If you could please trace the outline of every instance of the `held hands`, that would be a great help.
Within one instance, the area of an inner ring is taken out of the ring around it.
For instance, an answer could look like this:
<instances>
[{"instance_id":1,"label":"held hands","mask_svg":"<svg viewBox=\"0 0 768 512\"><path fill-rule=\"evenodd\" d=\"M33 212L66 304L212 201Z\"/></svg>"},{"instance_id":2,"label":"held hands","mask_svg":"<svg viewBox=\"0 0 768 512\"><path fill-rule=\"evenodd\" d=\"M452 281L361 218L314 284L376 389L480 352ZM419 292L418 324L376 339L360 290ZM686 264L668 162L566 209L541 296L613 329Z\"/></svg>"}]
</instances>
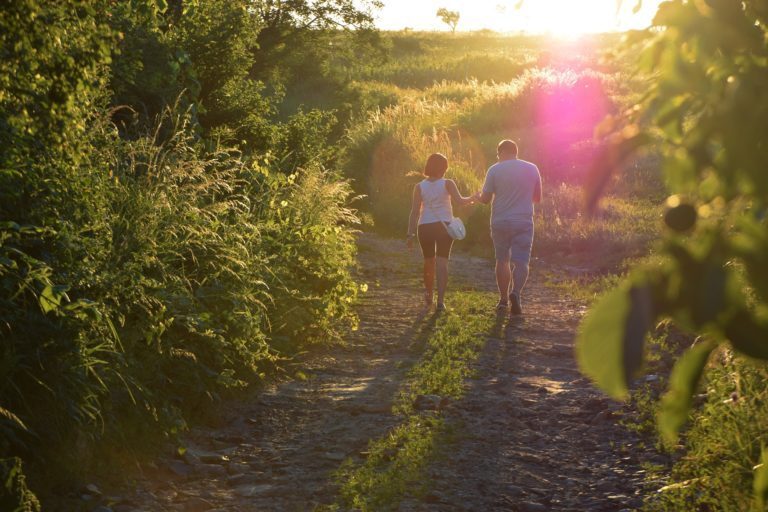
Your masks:
<instances>
[{"instance_id":1,"label":"held hands","mask_svg":"<svg viewBox=\"0 0 768 512\"><path fill-rule=\"evenodd\" d=\"M478 192L466 198L465 204L468 205L474 205L478 203L481 192Z\"/></svg>"},{"instance_id":2,"label":"held hands","mask_svg":"<svg viewBox=\"0 0 768 512\"><path fill-rule=\"evenodd\" d=\"M409 251L413 251L414 245L415 235L407 235L406 242L406 246Z\"/></svg>"}]
</instances>

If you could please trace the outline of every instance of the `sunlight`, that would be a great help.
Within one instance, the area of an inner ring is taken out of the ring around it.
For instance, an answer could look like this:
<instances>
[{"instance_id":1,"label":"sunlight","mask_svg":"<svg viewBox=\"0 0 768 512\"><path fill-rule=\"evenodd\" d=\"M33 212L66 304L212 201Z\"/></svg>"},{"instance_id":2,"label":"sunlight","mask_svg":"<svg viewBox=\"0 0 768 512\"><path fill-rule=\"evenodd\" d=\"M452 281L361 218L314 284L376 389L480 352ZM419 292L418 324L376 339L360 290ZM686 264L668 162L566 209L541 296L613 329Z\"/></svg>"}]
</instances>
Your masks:
<instances>
[{"instance_id":1,"label":"sunlight","mask_svg":"<svg viewBox=\"0 0 768 512\"><path fill-rule=\"evenodd\" d=\"M637 0L525 0L521 1L487 0L475 0L468 9L467 3L460 0L422 0L418 2L407 0L385 0L383 8L377 14L377 24L381 29L398 30L407 28L418 30L450 30L436 15L437 8L443 7L460 13L457 31L468 31L488 29L504 33L546 34L561 39L571 40L585 34L626 30L647 27L661 0L644 0L638 12L632 12L637 5Z\"/></svg>"},{"instance_id":2,"label":"sunlight","mask_svg":"<svg viewBox=\"0 0 768 512\"><path fill-rule=\"evenodd\" d=\"M586 0L579 2L575 2L568 0L538 0L523 8L525 12L531 31L544 33L558 38L570 40L585 34L611 31L619 29L621 19L618 15L613 0Z\"/></svg>"}]
</instances>

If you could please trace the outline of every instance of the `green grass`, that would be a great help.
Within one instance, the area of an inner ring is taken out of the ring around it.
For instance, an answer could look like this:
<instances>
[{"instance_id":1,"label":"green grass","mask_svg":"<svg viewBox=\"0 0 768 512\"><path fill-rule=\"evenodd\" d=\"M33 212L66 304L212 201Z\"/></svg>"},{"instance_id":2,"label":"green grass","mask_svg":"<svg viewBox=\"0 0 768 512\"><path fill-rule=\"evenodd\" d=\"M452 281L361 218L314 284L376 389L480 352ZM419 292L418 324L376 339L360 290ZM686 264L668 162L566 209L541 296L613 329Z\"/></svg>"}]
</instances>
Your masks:
<instances>
[{"instance_id":1,"label":"green grass","mask_svg":"<svg viewBox=\"0 0 768 512\"><path fill-rule=\"evenodd\" d=\"M728 511L763 510L755 507L752 483L756 468L760 463L761 450L768 444L768 435L764 427L768 422L768 372L765 367L735 356L729 349L721 349L712 360L701 390L704 401L692 415L689 427L682 437L682 443L677 449L681 456L677 457L669 475L663 470L655 476L668 479L668 484L647 503L643 510L650 511L675 510L683 511L716 510Z\"/></svg>"},{"instance_id":2,"label":"green grass","mask_svg":"<svg viewBox=\"0 0 768 512\"><path fill-rule=\"evenodd\" d=\"M429 463L451 446L450 433L440 411L423 411L415 409L414 404L420 395L434 395L452 400L459 400L464 393L464 381L471 374L470 365L478 356L484 344L493 320L491 313L492 301L488 295L475 292L457 292L451 295L452 311L437 316L435 325L426 340L422 357L413 367L398 392L394 410L400 418L399 424L384 436L370 442L367 458L359 465L348 459L338 472L337 478L341 488L339 506L363 511L396 510L404 497L420 497L429 489L430 483L425 471Z\"/></svg>"}]
</instances>

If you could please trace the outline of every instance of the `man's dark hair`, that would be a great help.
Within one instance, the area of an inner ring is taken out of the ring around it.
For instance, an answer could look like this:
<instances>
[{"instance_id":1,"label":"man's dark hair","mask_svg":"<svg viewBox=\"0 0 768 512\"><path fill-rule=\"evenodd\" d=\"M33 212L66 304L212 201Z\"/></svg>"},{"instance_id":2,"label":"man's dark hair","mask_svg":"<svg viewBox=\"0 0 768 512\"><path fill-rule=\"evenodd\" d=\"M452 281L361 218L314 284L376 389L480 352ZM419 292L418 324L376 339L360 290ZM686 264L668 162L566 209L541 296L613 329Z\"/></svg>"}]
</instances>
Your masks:
<instances>
[{"instance_id":1,"label":"man's dark hair","mask_svg":"<svg viewBox=\"0 0 768 512\"><path fill-rule=\"evenodd\" d=\"M497 150L497 154L500 155L503 153L513 155L511 156L517 157L518 153L518 147L516 143L511 140L507 139L501 141L498 145Z\"/></svg>"},{"instance_id":2,"label":"man's dark hair","mask_svg":"<svg viewBox=\"0 0 768 512\"><path fill-rule=\"evenodd\" d=\"M442 178L447 170L448 166L448 160L442 153L434 153L427 158L424 170L424 175L428 177Z\"/></svg>"}]
</instances>

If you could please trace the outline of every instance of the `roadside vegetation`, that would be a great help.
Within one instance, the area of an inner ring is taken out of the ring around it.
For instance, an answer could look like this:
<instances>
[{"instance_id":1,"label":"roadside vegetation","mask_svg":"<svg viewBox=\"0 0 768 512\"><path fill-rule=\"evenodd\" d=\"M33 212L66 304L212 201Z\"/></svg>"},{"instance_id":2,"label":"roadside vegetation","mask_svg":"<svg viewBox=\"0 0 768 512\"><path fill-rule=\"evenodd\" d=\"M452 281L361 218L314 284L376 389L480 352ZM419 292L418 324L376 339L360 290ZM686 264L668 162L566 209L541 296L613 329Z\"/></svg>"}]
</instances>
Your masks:
<instances>
[{"instance_id":1,"label":"roadside vegetation","mask_svg":"<svg viewBox=\"0 0 768 512\"><path fill-rule=\"evenodd\" d=\"M221 398L260 382L293 354L311 344L337 339L339 330L356 322L350 306L358 290L348 271L354 262L356 217L349 205L352 190L333 165L333 155L324 149L333 124L327 112L300 110L279 117L275 98L263 93L267 83L248 76L251 66L269 67L255 52L255 38L264 21L247 11L243 2L213 1L182 8L155 1L43 3L21 0L3 8L0 18L0 430L0 510L39 510L38 494L46 511L63 505L59 498L88 481L89 475L122 471L176 438L191 422L203 419Z\"/></svg>"}]
</instances>

